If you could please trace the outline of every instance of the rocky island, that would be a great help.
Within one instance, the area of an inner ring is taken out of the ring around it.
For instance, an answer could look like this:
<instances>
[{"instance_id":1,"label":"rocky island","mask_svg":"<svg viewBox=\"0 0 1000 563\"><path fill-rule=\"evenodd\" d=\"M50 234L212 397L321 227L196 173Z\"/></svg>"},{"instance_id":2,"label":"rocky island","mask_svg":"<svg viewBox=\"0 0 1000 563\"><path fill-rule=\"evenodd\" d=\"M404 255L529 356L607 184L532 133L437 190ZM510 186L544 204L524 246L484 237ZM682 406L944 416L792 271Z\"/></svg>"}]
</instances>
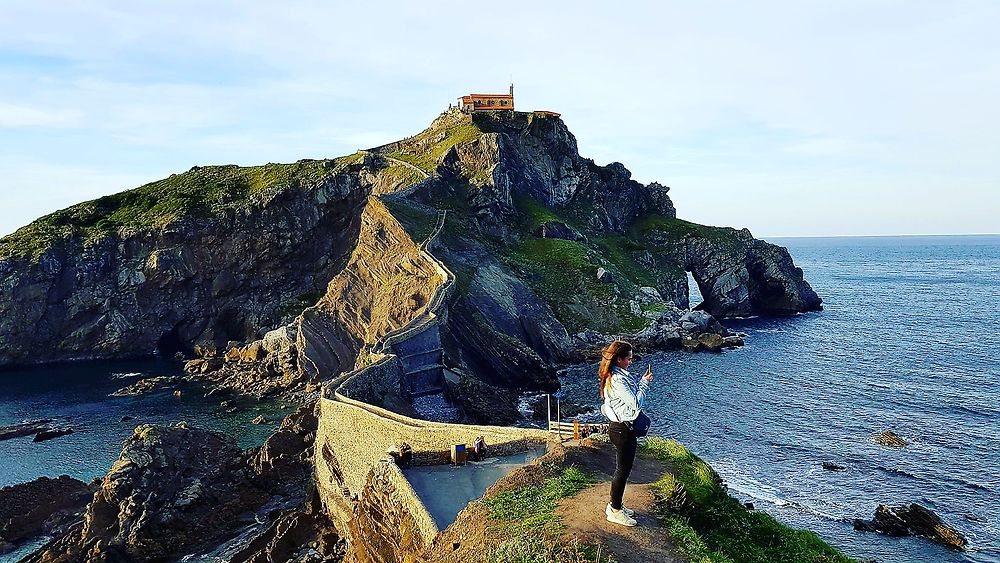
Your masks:
<instances>
[{"instance_id":1,"label":"rocky island","mask_svg":"<svg viewBox=\"0 0 1000 563\"><path fill-rule=\"evenodd\" d=\"M699 225L678 218L665 185L637 183L619 162L602 167L579 155L575 139L559 117L543 112L468 113L451 108L416 136L337 159L248 167L197 167L167 179L48 215L0 241L0 366L80 359L177 356L187 359L186 369L216 391L261 397L284 393L314 402L285 422L260 450L240 451L219 435L187 428L138 427L80 519L27 561L112 561L167 560L197 553L232 561L454 561L441 542L464 533L459 529L439 530L396 466L382 461L386 448L404 439L413 445L416 463L441 463L448 445L480 433L504 452L551 441L546 431L487 425L518 417L513 408L487 408L483 403L516 390L554 390L558 366L584 360L612 336L626 336L645 348L719 349L743 342L717 322L728 317L793 314L821 309L821 302L785 249L754 238L747 230ZM696 515L705 489L724 503L718 484L687 484L678 476L654 513ZM448 406L437 422L429 422L417 399L438 394ZM695 278L705 302L689 312L687 271ZM847 559L810 538L809 547L833 562Z\"/></svg>"}]
</instances>

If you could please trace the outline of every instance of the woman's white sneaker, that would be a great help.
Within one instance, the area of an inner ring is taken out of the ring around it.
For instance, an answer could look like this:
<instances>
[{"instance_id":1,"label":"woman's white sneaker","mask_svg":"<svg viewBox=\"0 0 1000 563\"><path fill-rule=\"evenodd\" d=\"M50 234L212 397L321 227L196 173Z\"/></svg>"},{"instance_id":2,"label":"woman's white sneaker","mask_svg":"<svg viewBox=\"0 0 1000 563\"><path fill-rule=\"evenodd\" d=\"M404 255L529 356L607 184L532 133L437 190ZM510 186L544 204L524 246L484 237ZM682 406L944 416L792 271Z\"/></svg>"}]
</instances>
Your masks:
<instances>
[{"instance_id":1,"label":"woman's white sneaker","mask_svg":"<svg viewBox=\"0 0 1000 563\"><path fill-rule=\"evenodd\" d=\"M625 510L618 511L611 509L610 504L606 509L606 517L608 521L614 523L630 527L633 527L637 525L637 521L626 514Z\"/></svg>"},{"instance_id":2,"label":"woman's white sneaker","mask_svg":"<svg viewBox=\"0 0 1000 563\"><path fill-rule=\"evenodd\" d=\"M633 517L634 519L634 512L632 509L628 508L623 505L622 510L628 517ZM606 506L606 515L610 513L612 510L610 503L609 502Z\"/></svg>"}]
</instances>

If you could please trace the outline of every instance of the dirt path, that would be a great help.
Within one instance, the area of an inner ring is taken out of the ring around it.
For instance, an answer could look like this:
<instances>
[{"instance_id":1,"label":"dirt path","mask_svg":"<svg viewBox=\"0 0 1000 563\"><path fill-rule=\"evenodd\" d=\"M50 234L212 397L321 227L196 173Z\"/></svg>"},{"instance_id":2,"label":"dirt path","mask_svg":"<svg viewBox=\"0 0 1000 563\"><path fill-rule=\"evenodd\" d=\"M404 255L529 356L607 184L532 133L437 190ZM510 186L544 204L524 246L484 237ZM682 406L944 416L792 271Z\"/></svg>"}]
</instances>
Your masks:
<instances>
[{"instance_id":1,"label":"dirt path","mask_svg":"<svg viewBox=\"0 0 1000 563\"><path fill-rule=\"evenodd\" d=\"M663 467L662 463L637 457L624 497L624 504L635 511L639 526L631 528L607 522L604 510L609 498L610 480L615 468L614 448L609 445L586 447L588 456L574 456L583 469L594 472L602 478L600 482L576 494L561 501L556 511L566 528L564 538L569 541L575 538L587 543L600 543L613 554L618 563L649 563L653 562L688 563L687 559L677 553L666 533L658 524L652 509L653 497L649 484L657 480L662 475Z\"/></svg>"}]
</instances>

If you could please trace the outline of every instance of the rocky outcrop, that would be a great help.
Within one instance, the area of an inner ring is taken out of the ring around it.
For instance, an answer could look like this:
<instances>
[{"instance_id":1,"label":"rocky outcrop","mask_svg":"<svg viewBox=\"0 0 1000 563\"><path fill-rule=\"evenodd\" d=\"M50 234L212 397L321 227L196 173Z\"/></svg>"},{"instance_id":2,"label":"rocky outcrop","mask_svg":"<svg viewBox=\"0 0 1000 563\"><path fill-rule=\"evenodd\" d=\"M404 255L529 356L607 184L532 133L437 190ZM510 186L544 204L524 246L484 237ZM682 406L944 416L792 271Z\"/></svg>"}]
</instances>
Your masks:
<instances>
[{"instance_id":1,"label":"rocky outcrop","mask_svg":"<svg viewBox=\"0 0 1000 563\"><path fill-rule=\"evenodd\" d=\"M56 478L41 477L33 481L0 489L0 555L5 551L5 547L42 534L58 533L60 529L78 517L91 498L94 491L85 483L65 475Z\"/></svg>"},{"instance_id":2,"label":"rocky outcrop","mask_svg":"<svg viewBox=\"0 0 1000 563\"><path fill-rule=\"evenodd\" d=\"M174 427L144 425L138 427L125 444L120 457L105 476L87 509L82 525L67 533L27 559L32 562L159 560L219 537L238 524L241 514L263 504L269 495L250 484L243 453L232 440L220 434L179 425Z\"/></svg>"},{"instance_id":3,"label":"rocky outcrop","mask_svg":"<svg viewBox=\"0 0 1000 563\"><path fill-rule=\"evenodd\" d=\"M44 430L37 433L33 438L33 442L41 442L50 440L75 433L75 430L71 427L66 427L64 428L59 428Z\"/></svg>"},{"instance_id":4,"label":"rocky outcrop","mask_svg":"<svg viewBox=\"0 0 1000 563\"><path fill-rule=\"evenodd\" d=\"M419 317L445 276L416 243L436 231L439 212L450 212L434 252L457 275L456 290L440 312L445 363L469 371L489 385L533 389L553 388L555 364L580 359L578 344L568 335L588 328L602 334L633 335L647 346L716 350L741 344L738 337L718 330L685 330L664 318L664 307L688 307L686 270L692 273L706 299L700 307L717 318L763 314L788 314L820 308L820 301L784 249L753 238L748 231L703 226L679 220L665 185L637 183L620 162L602 166L580 156L575 139L558 116L512 112L469 114L449 110L419 135L343 159L251 168L225 167L198 168L141 188L80 205L46 217L0 241L0 341L12 342L0 350L0 364L91 357L114 357L181 352L201 356L185 368L207 381L212 393L244 392L258 397L303 387L360 365L381 336Z\"/></svg>"},{"instance_id":5,"label":"rocky outcrop","mask_svg":"<svg viewBox=\"0 0 1000 563\"><path fill-rule=\"evenodd\" d=\"M503 225L516 215L515 201L516 197L531 197L552 208L564 208L583 223L595 229L623 231L640 215L651 212L674 217L675 210L667 193L670 189L657 183L644 185L631 179L631 173L619 162L602 167L579 155L576 140L560 118L526 113L497 114L481 113L471 117L459 111L452 111L442 115L430 129L452 126L470 120L481 132L468 142L452 146L443 156L435 172L446 180L466 177L478 187L469 194L469 204L483 226L492 231L503 230Z\"/></svg>"},{"instance_id":6,"label":"rocky outcrop","mask_svg":"<svg viewBox=\"0 0 1000 563\"><path fill-rule=\"evenodd\" d=\"M249 341L264 327L271 327L310 304L301 302L321 288L342 268L356 241L373 169L362 160L346 162L326 161L243 169L234 166L199 168L135 190L82 204L40 219L0 241L0 361L0 365L74 359L128 357L180 351L214 354L232 340Z\"/></svg>"},{"instance_id":7,"label":"rocky outcrop","mask_svg":"<svg viewBox=\"0 0 1000 563\"><path fill-rule=\"evenodd\" d=\"M581 241L586 242L587 238L577 230L570 226L560 221L550 220L536 227L532 232L533 235L540 238L553 238L576 241Z\"/></svg>"},{"instance_id":8,"label":"rocky outcrop","mask_svg":"<svg viewBox=\"0 0 1000 563\"><path fill-rule=\"evenodd\" d=\"M297 489L301 492L311 476L312 470L313 447L318 424L313 403L301 407L282 421L279 427L252 456L249 461L255 484L275 494L282 491L290 495Z\"/></svg>"},{"instance_id":9,"label":"rocky outcrop","mask_svg":"<svg viewBox=\"0 0 1000 563\"><path fill-rule=\"evenodd\" d=\"M219 391L235 391L260 397L269 395L353 369L360 352L374 344L379 337L406 324L423 312L431 296L444 279L436 267L403 229L381 201L371 197L362 213L358 241L345 267L332 278L323 294L314 305L307 307L291 324L266 333L262 339L230 348L215 371L204 364L193 365L191 369L208 373L211 387Z\"/></svg>"},{"instance_id":10,"label":"rocky outcrop","mask_svg":"<svg viewBox=\"0 0 1000 563\"><path fill-rule=\"evenodd\" d=\"M518 409L518 395L508 389L492 386L469 374L460 371L458 381L454 383L449 381L447 387L447 395L453 404L460 406L467 420L474 424L505 425L512 424L521 418Z\"/></svg>"},{"instance_id":11,"label":"rocky outcrop","mask_svg":"<svg viewBox=\"0 0 1000 563\"><path fill-rule=\"evenodd\" d=\"M698 307L718 318L739 317L758 315L780 316L810 311L821 310L822 301L804 279L802 270L794 266L791 257L785 248L754 238L747 229L739 230L720 227L707 227L679 221L661 219L648 221L642 236L654 250L657 259L675 263L682 270L691 272L704 300ZM680 298L682 307L687 307L687 291L685 282ZM671 286L660 288L665 295L670 295Z\"/></svg>"},{"instance_id":12,"label":"rocky outcrop","mask_svg":"<svg viewBox=\"0 0 1000 563\"><path fill-rule=\"evenodd\" d=\"M964 549L968 543L963 535L955 529L942 521L940 517L932 511L918 504L892 506L880 505L876 508L873 519L869 521L858 519L854 521L854 530L879 532L891 536L901 537L913 535L923 537L954 549Z\"/></svg>"}]
</instances>

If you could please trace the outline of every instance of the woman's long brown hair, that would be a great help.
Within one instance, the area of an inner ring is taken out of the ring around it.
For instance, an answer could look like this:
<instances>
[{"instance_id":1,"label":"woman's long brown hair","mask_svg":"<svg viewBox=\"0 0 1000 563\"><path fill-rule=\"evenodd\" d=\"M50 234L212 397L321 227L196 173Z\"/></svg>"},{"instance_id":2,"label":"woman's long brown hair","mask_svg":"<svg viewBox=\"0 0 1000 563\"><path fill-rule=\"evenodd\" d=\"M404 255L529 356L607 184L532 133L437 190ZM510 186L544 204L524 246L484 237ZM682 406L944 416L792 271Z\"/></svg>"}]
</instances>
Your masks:
<instances>
[{"instance_id":1,"label":"woman's long brown hair","mask_svg":"<svg viewBox=\"0 0 1000 563\"><path fill-rule=\"evenodd\" d=\"M600 397L604 397L605 390L609 384L612 374L612 369L618 360L629 355L632 351L632 347L628 342L617 340L613 342L602 351L602 358L599 369Z\"/></svg>"}]
</instances>

